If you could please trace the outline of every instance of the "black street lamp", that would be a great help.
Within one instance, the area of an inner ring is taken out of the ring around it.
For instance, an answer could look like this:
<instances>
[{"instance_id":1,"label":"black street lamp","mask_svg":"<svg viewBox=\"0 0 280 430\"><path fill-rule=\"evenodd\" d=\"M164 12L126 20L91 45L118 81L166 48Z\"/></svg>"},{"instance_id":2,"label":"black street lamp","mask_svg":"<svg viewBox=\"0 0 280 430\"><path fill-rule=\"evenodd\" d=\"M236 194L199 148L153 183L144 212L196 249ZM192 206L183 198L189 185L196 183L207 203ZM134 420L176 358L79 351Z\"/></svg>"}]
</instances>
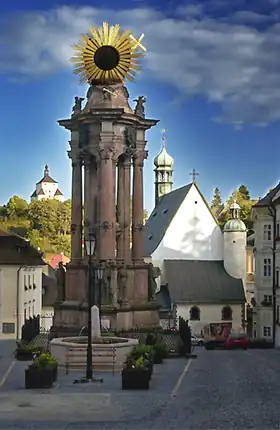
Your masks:
<instances>
[{"instance_id":1,"label":"black street lamp","mask_svg":"<svg viewBox=\"0 0 280 430\"><path fill-rule=\"evenodd\" d=\"M93 305L92 294L92 256L94 255L96 244L96 238L93 233L89 233L87 238L85 238L85 246L86 254L89 258L88 259L88 322L87 320L88 326L87 353L86 377L86 381L92 381L93 377L92 362L92 323L91 310Z\"/></svg>"}]
</instances>

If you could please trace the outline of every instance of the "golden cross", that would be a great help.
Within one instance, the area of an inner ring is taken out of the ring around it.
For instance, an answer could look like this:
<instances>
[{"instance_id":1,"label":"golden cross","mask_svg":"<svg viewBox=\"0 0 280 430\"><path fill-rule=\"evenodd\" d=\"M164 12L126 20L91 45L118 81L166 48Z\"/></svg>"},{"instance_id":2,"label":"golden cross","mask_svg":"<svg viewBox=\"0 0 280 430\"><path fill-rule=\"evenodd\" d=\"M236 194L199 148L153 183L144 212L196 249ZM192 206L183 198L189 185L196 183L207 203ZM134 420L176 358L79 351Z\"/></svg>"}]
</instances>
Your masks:
<instances>
[{"instance_id":1,"label":"golden cross","mask_svg":"<svg viewBox=\"0 0 280 430\"><path fill-rule=\"evenodd\" d=\"M142 49L144 51L146 51L146 48L140 43L143 38L144 38L144 34L142 33L138 40L132 35L130 35L130 37L133 41L135 44L132 48L132 50L134 50L138 48L138 47Z\"/></svg>"},{"instance_id":2,"label":"golden cross","mask_svg":"<svg viewBox=\"0 0 280 430\"><path fill-rule=\"evenodd\" d=\"M162 147L165 147L165 136L166 130L164 129L161 130L162 136Z\"/></svg>"}]
</instances>

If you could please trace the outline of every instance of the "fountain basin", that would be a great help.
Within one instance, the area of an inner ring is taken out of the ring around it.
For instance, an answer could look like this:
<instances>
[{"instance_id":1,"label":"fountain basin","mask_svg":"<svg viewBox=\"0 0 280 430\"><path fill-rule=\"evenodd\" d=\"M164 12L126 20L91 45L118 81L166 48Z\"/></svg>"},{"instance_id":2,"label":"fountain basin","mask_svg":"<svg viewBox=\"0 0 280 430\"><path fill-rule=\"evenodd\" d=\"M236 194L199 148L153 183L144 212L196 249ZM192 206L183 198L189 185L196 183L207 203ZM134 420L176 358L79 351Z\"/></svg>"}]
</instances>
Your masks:
<instances>
[{"instance_id":1,"label":"fountain basin","mask_svg":"<svg viewBox=\"0 0 280 430\"><path fill-rule=\"evenodd\" d=\"M127 356L132 350L139 343L138 339L132 339L105 336L92 340L93 368L94 371L102 371L106 370L111 371L117 371L122 370ZM86 370L87 346L87 337L69 337L65 338L55 338L50 343L50 352L56 359L60 368L82 370Z\"/></svg>"}]
</instances>

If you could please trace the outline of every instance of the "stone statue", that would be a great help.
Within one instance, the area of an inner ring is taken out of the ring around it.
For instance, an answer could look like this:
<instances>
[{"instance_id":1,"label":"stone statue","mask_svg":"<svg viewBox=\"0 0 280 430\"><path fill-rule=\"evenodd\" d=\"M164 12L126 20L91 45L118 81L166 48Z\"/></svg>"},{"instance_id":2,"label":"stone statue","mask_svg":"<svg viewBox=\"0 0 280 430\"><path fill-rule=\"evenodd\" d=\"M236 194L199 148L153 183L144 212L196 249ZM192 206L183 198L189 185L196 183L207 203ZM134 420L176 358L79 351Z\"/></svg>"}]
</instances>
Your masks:
<instances>
[{"instance_id":1,"label":"stone statue","mask_svg":"<svg viewBox=\"0 0 280 430\"><path fill-rule=\"evenodd\" d=\"M139 96L138 99L132 100L136 102L136 106L134 111L135 115L137 115L142 118L145 118L145 112L144 103L146 103L146 98L143 96Z\"/></svg>"},{"instance_id":2,"label":"stone statue","mask_svg":"<svg viewBox=\"0 0 280 430\"><path fill-rule=\"evenodd\" d=\"M128 126L129 127L125 127L124 131L124 135L125 143L126 148L135 148L136 144L136 131L134 127Z\"/></svg>"},{"instance_id":3,"label":"stone statue","mask_svg":"<svg viewBox=\"0 0 280 430\"><path fill-rule=\"evenodd\" d=\"M82 102L84 99L85 98L80 98L76 96L75 99L74 106L72 108L73 115L75 115L81 112L82 108Z\"/></svg>"},{"instance_id":4,"label":"stone statue","mask_svg":"<svg viewBox=\"0 0 280 430\"><path fill-rule=\"evenodd\" d=\"M154 267L152 263L149 263L148 266L148 301L155 300L155 294L157 287L156 279L160 276L160 270L158 267Z\"/></svg>"},{"instance_id":5,"label":"stone statue","mask_svg":"<svg viewBox=\"0 0 280 430\"><path fill-rule=\"evenodd\" d=\"M105 304L111 304L112 302L113 297L111 283L111 267L108 265L106 265L104 269L102 283L102 303Z\"/></svg>"},{"instance_id":6,"label":"stone statue","mask_svg":"<svg viewBox=\"0 0 280 430\"><path fill-rule=\"evenodd\" d=\"M57 291L57 301L60 302L65 300L65 296L66 274L66 269L62 262L59 262L58 267L56 270Z\"/></svg>"},{"instance_id":7,"label":"stone statue","mask_svg":"<svg viewBox=\"0 0 280 430\"><path fill-rule=\"evenodd\" d=\"M126 300L127 298L127 285L128 273L125 265L124 264L119 268L118 273L117 279L118 289L118 302L121 302Z\"/></svg>"}]
</instances>

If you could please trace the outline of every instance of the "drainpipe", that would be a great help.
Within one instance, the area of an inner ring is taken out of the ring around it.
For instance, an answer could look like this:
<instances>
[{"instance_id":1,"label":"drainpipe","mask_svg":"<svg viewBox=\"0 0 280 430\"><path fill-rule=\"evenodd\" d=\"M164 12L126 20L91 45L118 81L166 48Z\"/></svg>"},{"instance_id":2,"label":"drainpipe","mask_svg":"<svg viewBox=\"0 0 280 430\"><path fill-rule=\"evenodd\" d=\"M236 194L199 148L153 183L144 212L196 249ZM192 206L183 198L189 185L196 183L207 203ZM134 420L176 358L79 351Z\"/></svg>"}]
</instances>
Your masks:
<instances>
[{"instance_id":1,"label":"drainpipe","mask_svg":"<svg viewBox=\"0 0 280 430\"><path fill-rule=\"evenodd\" d=\"M273 317L272 327L273 343L273 347L275 347L276 329L276 276L276 225L276 207L272 206L268 208L271 216L272 216L273 222L273 235L272 256L272 300L273 314L272 319Z\"/></svg>"},{"instance_id":2,"label":"drainpipe","mask_svg":"<svg viewBox=\"0 0 280 430\"><path fill-rule=\"evenodd\" d=\"M20 339L19 338L19 333L20 329L19 324L19 290L20 272L22 269L22 267L20 267L17 271L17 292L16 309L16 340Z\"/></svg>"}]
</instances>

